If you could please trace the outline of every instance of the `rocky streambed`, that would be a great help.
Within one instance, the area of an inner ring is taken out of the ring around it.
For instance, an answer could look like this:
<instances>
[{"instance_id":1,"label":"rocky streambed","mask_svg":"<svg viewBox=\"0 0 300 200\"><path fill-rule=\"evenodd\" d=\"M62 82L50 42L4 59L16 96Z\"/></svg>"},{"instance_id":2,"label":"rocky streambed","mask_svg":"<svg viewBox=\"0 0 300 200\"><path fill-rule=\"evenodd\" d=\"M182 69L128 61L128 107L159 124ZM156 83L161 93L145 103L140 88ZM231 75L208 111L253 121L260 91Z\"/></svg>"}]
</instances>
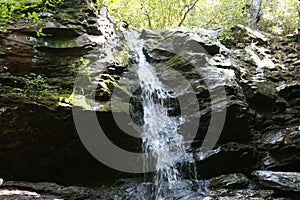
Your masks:
<instances>
[{"instance_id":1,"label":"rocky streambed","mask_svg":"<svg viewBox=\"0 0 300 200\"><path fill-rule=\"evenodd\" d=\"M203 180L196 183L189 182L184 188L185 192L179 192L173 191L172 198L165 198L168 199L196 199L200 200L223 199L233 200L238 199L251 199L255 200L276 199L280 200L297 199L299 194L299 173L264 171L254 171L253 175L257 181L249 180L245 175L238 173L218 176L208 180ZM151 196L150 187L151 189L151 183L147 182L140 178L132 178L128 179L119 179L110 185L68 186L64 186L48 182L37 182L5 181L1 187L0 194L0 199L116 199L114 200L128 199L139 200L146 196ZM190 192L185 191L190 190Z\"/></svg>"},{"instance_id":2,"label":"rocky streambed","mask_svg":"<svg viewBox=\"0 0 300 200\"><path fill-rule=\"evenodd\" d=\"M92 10L86 9L86 5L66 0L68 10L63 8L57 16L52 13L42 14L44 18L43 31L49 36L39 37L35 34L39 27L34 27L23 21L7 27L10 32L0 37L0 89L1 93L0 106L0 177L5 179L0 187L0 199L25 199L29 198L46 199L141 199L137 194L147 194L151 189L151 182L144 180L142 174L133 174L121 172L110 168L95 159L83 146L75 128L72 111L74 107L85 112L95 112L107 137L116 145L133 152L141 152L141 140L127 135L119 129L113 117L130 114L136 124L143 112L139 96L140 92L135 88L136 80L132 64L132 54L124 38L122 24L112 19L104 8L97 16ZM243 26L237 26L224 33L225 29L199 29L193 30L175 29L158 32L145 30L138 33L145 44L143 50L148 62L154 67L160 80L166 84L180 87L178 73L190 84L192 91L181 87L179 98L195 95L199 104L198 108L188 104L184 104L189 110L187 120L182 125L182 134L192 143L189 151L193 157L197 172L198 180L190 178L189 163L183 162L178 164L187 180L183 189L190 192L181 193L179 188L177 199L295 199L299 196L300 100L300 67L299 56L300 48L299 33L282 37L259 32ZM214 149L203 154L202 146L213 115L220 115L226 109L224 126ZM74 88L73 84L78 71L86 73L81 82L97 84L96 91L87 88ZM129 95L129 102L118 99L112 108L112 92L117 87L119 92L116 96ZM175 99L169 99L170 115L177 115L181 112ZM225 87L226 98L216 98L211 95ZM194 133L190 128L197 120L199 124L195 138L189 138ZM129 121L124 120L124 125L128 125ZM180 52L186 47L188 51ZM212 105L217 105L214 111Z\"/></svg>"}]
</instances>

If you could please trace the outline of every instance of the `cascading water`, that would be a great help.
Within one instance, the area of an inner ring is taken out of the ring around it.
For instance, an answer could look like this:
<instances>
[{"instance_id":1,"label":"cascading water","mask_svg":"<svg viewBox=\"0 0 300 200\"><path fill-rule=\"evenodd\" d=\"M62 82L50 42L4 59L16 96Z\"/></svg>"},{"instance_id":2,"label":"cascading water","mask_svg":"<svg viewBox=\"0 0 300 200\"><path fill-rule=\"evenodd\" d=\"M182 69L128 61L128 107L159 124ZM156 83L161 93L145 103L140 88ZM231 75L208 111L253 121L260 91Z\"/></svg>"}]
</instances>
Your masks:
<instances>
[{"instance_id":1,"label":"cascading water","mask_svg":"<svg viewBox=\"0 0 300 200\"><path fill-rule=\"evenodd\" d=\"M142 104L143 108L143 124L141 128L141 136L143 144L143 151L151 154L151 156L155 159L156 167L156 171L153 178L152 189L152 199L159 200L170 198L170 193L176 194L173 192L181 187L186 187L187 182L184 182L179 170L176 165L178 164L178 160L186 155L185 142L182 135L178 134L178 130L183 119L177 116L170 116L168 113L168 108L164 102L170 98L175 98L173 92L158 79L154 67L146 61L146 58L143 52L143 41L138 39L138 35L130 32L124 33L129 47L134 53L136 57L136 63L134 66L140 83ZM147 158L145 158L145 171L147 171Z\"/></svg>"},{"instance_id":2,"label":"cascading water","mask_svg":"<svg viewBox=\"0 0 300 200\"><path fill-rule=\"evenodd\" d=\"M121 105L121 111L124 106L127 110L127 103L131 103L130 113L133 121L138 125L138 131L142 140L142 147L145 156L144 161L144 168L143 172L155 171L150 183L148 178L143 180L138 179L118 180L110 192L107 193L108 199L121 200L196 200L201 196L208 193L207 186L207 181L198 181L193 153L187 152L191 141L186 141L180 133L180 126L184 125L184 118L178 115L173 112L175 107L178 108L179 103L184 108L199 104L196 97L194 104L189 101L186 105L177 97L187 92L187 84L183 81L179 88L172 90L168 86L163 84L159 79L155 69L147 60L143 52L144 41L139 38L139 34L130 31L123 33L125 37L130 52L134 54L128 74L123 74L124 84L120 78L118 87L125 87L126 98L121 91L119 97L117 89L115 97L117 102L116 111ZM106 49L105 54L100 52L98 60L93 67L98 68L98 66L105 66L115 61L114 55L123 55L122 48L119 48L120 43L124 48L123 38L118 35L111 36L111 31L106 32L103 30L104 36L90 36L90 40L98 44L102 49ZM101 16L106 16L107 12L103 12L97 20L99 27L105 26L104 30L106 30L105 20ZM137 75L140 89L132 92L135 87L136 81L130 81L133 74ZM179 113L183 116L190 116L189 111L183 113ZM95 107L100 109L102 105L98 105L95 100ZM113 29L112 22L107 22L108 26ZM178 102L178 105L170 105L174 100ZM126 105L121 104L124 96ZM128 96L131 97L129 101ZM141 169L139 164L139 170Z\"/></svg>"},{"instance_id":3,"label":"cascading water","mask_svg":"<svg viewBox=\"0 0 300 200\"><path fill-rule=\"evenodd\" d=\"M142 131L141 135L143 143L143 148L144 152L150 152L156 160L156 173L154 178L153 189L154 199L163 199L162 188L162 183L165 182L171 187L181 176L175 166L177 158L184 153L184 141L182 136L176 133L180 124L180 121L174 117L168 116L168 110L164 103L165 100L172 97L167 88L161 83L156 75L154 68L147 62L142 50L143 44L141 40L138 40L137 36L131 33L127 33L126 38L131 49L133 50L137 57L137 63L135 66L137 75L139 79L142 92L141 96L144 114L143 119L144 123L142 127ZM147 166L147 161L145 164L145 169Z\"/></svg>"}]
</instances>

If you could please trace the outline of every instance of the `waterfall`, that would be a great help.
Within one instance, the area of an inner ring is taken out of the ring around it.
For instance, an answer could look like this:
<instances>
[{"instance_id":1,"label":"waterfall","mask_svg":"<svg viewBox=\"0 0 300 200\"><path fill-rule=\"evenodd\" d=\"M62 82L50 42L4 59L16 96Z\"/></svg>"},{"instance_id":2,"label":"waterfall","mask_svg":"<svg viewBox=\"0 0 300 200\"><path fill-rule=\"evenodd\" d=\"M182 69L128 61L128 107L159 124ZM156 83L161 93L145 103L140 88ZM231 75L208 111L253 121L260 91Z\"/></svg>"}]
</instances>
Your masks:
<instances>
[{"instance_id":1,"label":"waterfall","mask_svg":"<svg viewBox=\"0 0 300 200\"><path fill-rule=\"evenodd\" d=\"M189 116L190 110L180 110L180 115L174 114L173 106L177 109L179 104L185 108L191 105L198 105L198 101L195 96L194 102L184 99L185 103L179 97L183 89L185 93L190 89L186 89L187 83L181 82L183 86L178 88L171 85L169 86L160 81L157 73L155 67L148 62L143 50L145 44L143 40L139 38L139 33L127 31L123 33L128 49L131 56L129 73L123 75L125 80L135 79L129 87L124 97L124 101L130 104L130 100L133 99L133 107L136 105L138 110L143 112L133 113L132 121L136 124L131 123L126 125L132 126L138 130L142 143L142 150L144 154L138 153L143 156L143 166L138 164L140 169L148 176L150 171L150 183L148 177L143 180L130 180L131 184L124 184L119 187L126 190L124 194L115 194L113 199L118 200L134 199L141 200L171 200L175 199L182 200L196 200L202 195L208 193L207 186L208 182L204 180L197 180L197 171L196 166L191 149L189 149L191 141L186 141L180 133L180 129L185 122L185 116ZM104 43L104 37L100 36L94 37L90 36L91 40L98 44L106 47L108 51L106 54L100 54L98 64L109 63L113 62L114 55L120 52L117 48L116 52L113 51L119 44L114 37ZM122 93L116 88L115 98L112 102L117 101L121 106ZM124 86L121 78L119 87L127 87L126 83ZM178 105L171 105L170 102L174 102ZM117 41L124 39L122 36ZM125 132L130 134L125 127ZM137 160L141 163L140 156ZM99 25L103 22L99 19ZM112 109L116 105L112 103ZM129 95L132 99L127 99ZM118 105L115 110L119 110ZM131 166L136 165L133 162ZM139 88L135 90L137 85ZM106 147L105 151L109 150Z\"/></svg>"},{"instance_id":2,"label":"waterfall","mask_svg":"<svg viewBox=\"0 0 300 200\"><path fill-rule=\"evenodd\" d=\"M156 161L156 171L153 180L153 185L152 189L153 199L157 200L164 199L164 187L168 187L166 188L171 191L182 178L179 171L176 166L179 158L185 154L184 138L178 132L182 118L168 115L168 109L164 102L169 98L174 98L174 93L158 79L155 69L151 64L147 62L146 58L143 52L143 41L139 39L137 34L126 32L125 37L128 42L129 47L134 53L136 57L136 64L133 65L138 77L141 89L141 95L143 110L143 124L141 128L141 136L143 144L143 151L151 154ZM147 158L145 158L145 171L147 171Z\"/></svg>"},{"instance_id":3,"label":"waterfall","mask_svg":"<svg viewBox=\"0 0 300 200\"><path fill-rule=\"evenodd\" d=\"M164 84L159 78L159 74L152 64L148 62L143 50L146 41L139 39L140 33L128 31L118 35L103 31L103 36L89 36L90 40L101 46L98 59L91 68L102 69L112 63L127 64L128 59L122 60L129 55L130 61L126 71L118 81L111 96L111 107L112 111L126 112L126 124L122 122L124 115L120 118L114 118L118 127L128 135L141 138L143 152L133 152L120 148L108 139L99 125L96 117L95 127L88 127L91 133L87 135L85 131L87 127L82 125L81 121L77 121L76 128L82 130L81 139L89 151L101 162L117 170L132 173L144 173L147 177L143 180L130 179L128 185L126 181L118 187L122 189L124 193L112 193L114 200L171 200L175 199L182 200L197 200L201 195L208 194L207 181L203 180L197 180L197 170L193 151L190 146L193 141L185 141L193 139L193 134L198 132L198 123L187 123L190 116L197 117L194 112L198 112L199 102L191 85L184 75L172 68L162 69L169 71L171 76L176 76L177 83ZM92 85L96 89L100 85L97 71ZM106 30L105 19L99 17L98 22L99 26ZM80 86L84 81L78 77L76 83ZM103 105L95 103L95 110ZM113 30L112 23L108 22L109 27ZM184 132L186 124L188 124L188 131ZM89 138L98 138L92 142ZM185 55L177 54L184 59ZM114 58L120 56L120 60ZM86 88L85 84L80 88ZM176 109L180 107L180 112ZM192 94L186 96L183 94Z\"/></svg>"}]
</instances>

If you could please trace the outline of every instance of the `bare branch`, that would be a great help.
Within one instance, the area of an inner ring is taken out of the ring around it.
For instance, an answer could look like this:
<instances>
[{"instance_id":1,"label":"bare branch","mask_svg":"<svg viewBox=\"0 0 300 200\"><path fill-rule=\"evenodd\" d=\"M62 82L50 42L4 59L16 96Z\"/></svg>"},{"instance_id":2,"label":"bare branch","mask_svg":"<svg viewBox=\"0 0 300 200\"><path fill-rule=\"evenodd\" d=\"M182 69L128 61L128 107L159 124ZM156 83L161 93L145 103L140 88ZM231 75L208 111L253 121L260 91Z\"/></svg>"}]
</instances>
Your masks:
<instances>
[{"instance_id":1,"label":"bare branch","mask_svg":"<svg viewBox=\"0 0 300 200\"><path fill-rule=\"evenodd\" d=\"M188 13L193 9L199 0L196 0L194 3L189 6L190 5L186 5L187 9L183 16L183 17L180 22L178 26L179 28L181 26L186 18Z\"/></svg>"}]
</instances>

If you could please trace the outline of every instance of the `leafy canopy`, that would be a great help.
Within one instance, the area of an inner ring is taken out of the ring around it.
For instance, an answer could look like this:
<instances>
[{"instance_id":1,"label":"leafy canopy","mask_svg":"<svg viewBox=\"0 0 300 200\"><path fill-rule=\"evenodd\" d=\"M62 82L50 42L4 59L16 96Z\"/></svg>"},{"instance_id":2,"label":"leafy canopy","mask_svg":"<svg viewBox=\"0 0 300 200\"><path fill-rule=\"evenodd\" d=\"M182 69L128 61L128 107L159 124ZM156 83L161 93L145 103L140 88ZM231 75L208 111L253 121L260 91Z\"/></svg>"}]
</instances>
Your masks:
<instances>
[{"instance_id":1,"label":"leafy canopy","mask_svg":"<svg viewBox=\"0 0 300 200\"><path fill-rule=\"evenodd\" d=\"M124 20L135 27L140 29L147 28L159 30L180 26L184 26L190 28L209 27L240 24L247 25L249 22L247 15L247 10L252 0L94 0L96 8L100 9L103 4L107 5L110 11L114 17L120 20ZM261 30L277 34L286 34L291 32L300 26L300 0L271 0L273 1L262 0L262 8L263 14L258 25ZM34 23L39 23L38 13L58 10L65 0L0 0L0 32L4 32L8 31L3 26L13 23L20 18L25 18ZM86 1L93 2L91 0Z\"/></svg>"},{"instance_id":2,"label":"leafy canopy","mask_svg":"<svg viewBox=\"0 0 300 200\"><path fill-rule=\"evenodd\" d=\"M242 24L246 26L249 22L247 15L247 10L252 0L104 0L104 4L107 5L111 13L115 18L126 21L130 24L139 29L146 28L154 29L158 30L175 27L180 25L191 28L231 25ZM300 8L298 0L271 0L273 1L262 0L262 8L263 14L258 25L260 29L269 32L279 34L285 34L293 31L300 26Z\"/></svg>"}]
</instances>

